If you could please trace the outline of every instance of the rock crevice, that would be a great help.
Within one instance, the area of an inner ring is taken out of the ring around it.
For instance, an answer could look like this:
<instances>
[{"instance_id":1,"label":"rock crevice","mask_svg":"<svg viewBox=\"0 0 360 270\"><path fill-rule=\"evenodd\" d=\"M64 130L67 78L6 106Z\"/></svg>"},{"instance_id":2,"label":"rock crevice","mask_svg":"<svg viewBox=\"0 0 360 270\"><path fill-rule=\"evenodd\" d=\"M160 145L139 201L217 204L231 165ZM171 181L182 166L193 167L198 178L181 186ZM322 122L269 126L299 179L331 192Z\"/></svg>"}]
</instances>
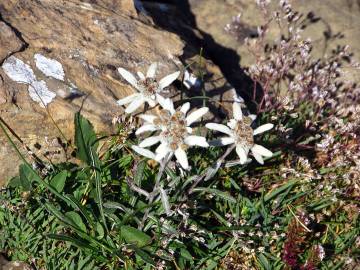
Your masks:
<instances>
[{"instance_id":1,"label":"rock crevice","mask_svg":"<svg viewBox=\"0 0 360 270\"><path fill-rule=\"evenodd\" d=\"M11 38L11 42L13 42L17 43L17 48L10 51L9 50L6 56L4 56L0 55L0 65L2 65L5 60L9 57L17 53L25 51L29 46L29 45L23 37L22 33L15 27L10 23L4 19L0 12L0 22L0 26L2 34L2 36L6 30L8 33L12 32L11 34L7 34L7 36L0 37L1 42L0 43L1 44L5 43L5 41L1 40L3 38L7 38L12 34L15 36L12 38L17 39L17 42ZM7 25L8 29L5 30L5 29Z\"/></svg>"}]
</instances>

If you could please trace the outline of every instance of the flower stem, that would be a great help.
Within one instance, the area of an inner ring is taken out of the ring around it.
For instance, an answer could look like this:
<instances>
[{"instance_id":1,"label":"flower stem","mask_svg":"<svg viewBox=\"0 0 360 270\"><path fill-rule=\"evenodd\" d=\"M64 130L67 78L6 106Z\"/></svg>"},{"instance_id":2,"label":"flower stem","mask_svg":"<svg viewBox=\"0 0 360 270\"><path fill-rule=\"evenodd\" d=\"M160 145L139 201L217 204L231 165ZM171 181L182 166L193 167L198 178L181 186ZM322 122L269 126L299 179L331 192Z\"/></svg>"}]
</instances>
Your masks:
<instances>
[{"instance_id":1,"label":"flower stem","mask_svg":"<svg viewBox=\"0 0 360 270\"><path fill-rule=\"evenodd\" d=\"M209 167L205 172L197 177L194 182L190 188L187 193L187 195L190 195L200 182L205 178L206 181L210 179L218 170L221 166L225 159L232 151L235 147L235 145L231 145L223 155L215 162L213 166Z\"/></svg>"},{"instance_id":2,"label":"flower stem","mask_svg":"<svg viewBox=\"0 0 360 270\"><path fill-rule=\"evenodd\" d=\"M148 199L150 194L146 191L137 186L128 176L126 179L126 180L130 188L131 189L136 192L140 194L140 195L144 195Z\"/></svg>"},{"instance_id":3,"label":"flower stem","mask_svg":"<svg viewBox=\"0 0 360 270\"><path fill-rule=\"evenodd\" d=\"M153 202L156 196L160 191L159 187L160 185L160 181L165 170L165 169L167 166L173 155L172 152L171 154L167 154L160 164L160 168L158 174L157 173L155 184L153 190L148 196L148 203L150 206ZM150 210L150 208L148 208L145 213L141 222L139 226L139 229L142 229L144 226L146 220L147 220Z\"/></svg>"}]
</instances>

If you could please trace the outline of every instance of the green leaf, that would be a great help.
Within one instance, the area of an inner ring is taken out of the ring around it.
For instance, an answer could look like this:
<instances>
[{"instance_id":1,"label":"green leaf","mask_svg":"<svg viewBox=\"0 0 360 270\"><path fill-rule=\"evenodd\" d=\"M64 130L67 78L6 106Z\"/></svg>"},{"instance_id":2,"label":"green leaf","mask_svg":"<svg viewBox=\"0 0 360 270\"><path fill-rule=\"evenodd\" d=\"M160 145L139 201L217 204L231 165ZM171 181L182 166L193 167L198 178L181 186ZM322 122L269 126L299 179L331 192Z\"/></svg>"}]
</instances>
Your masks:
<instances>
[{"instance_id":1,"label":"green leaf","mask_svg":"<svg viewBox=\"0 0 360 270\"><path fill-rule=\"evenodd\" d=\"M187 249L181 248L180 250L180 254L185 260L190 261L192 262L193 260L193 258L190 253Z\"/></svg>"},{"instance_id":2,"label":"green leaf","mask_svg":"<svg viewBox=\"0 0 360 270\"><path fill-rule=\"evenodd\" d=\"M91 246L90 246L88 242L81 239L76 238L65 235L59 234L47 234L46 236L52 239L61 241L70 242L76 246L80 248L96 250L96 249Z\"/></svg>"},{"instance_id":3,"label":"green leaf","mask_svg":"<svg viewBox=\"0 0 360 270\"><path fill-rule=\"evenodd\" d=\"M55 206L49 203L45 203L45 205L44 205L47 210L48 211L59 220L67 226L72 228L75 227L74 229L78 229L78 227L76 226L74 226L73 221L66 216L61 213Z\"/></svg>"},{"instance_id":4,"label":"green leaf","mask_svg":"<svg viewBox=\"0 0 360 270\"><path fill-rule=\"evenodd\" d=\"M88 269L92 269L87 267L86 266L90 261L91 263L92 257L93 256L90 256L83 258L82 254L79 259L77 269L79 270Z\"/></svg>"},{"instance_id":5,"label":"green leaf","mask_svg":"<svg viewBox=\"0 0 360 270\"><path fill-rule=\"evenodd\" d=\"M204 269L209 270L215 269L218 265L218 262L213 260L214 259L209 259L206 263L206 265Z\"/></svg>"},{"instance_id":6,"label":"green leaf","mask_svg":"<svg viewBox=\"0 0 360 270\"><path fill-rule=\"evenodd\" d=\"M155 265L155 263L151 256L146 252L138 248L135 248L135 251L137 255L141 257L141 259L145 261L147 263L153 265Z\"/></svg>"},{"instance_id":7,"label":"green leaf","mask_svg":"<svg viewBox=\"0 0 360 270\"><path fill-rule=\"evenodd\" d=\"M87 234L86 229L86 227L84 231L83 228L83 224L81 218L79 219L80 216L75 212L75 214L76 215L67 213L67 215L63 215L55 206L49 203L45 203L45 206L48 211L58 219L66 226L71 228L71 229L75 230L78 235L88 241L94 246L97 246L106 249L107 251L114 252L115 250L111 247L110 247L105 243L103 243L92 237ZM75 222L79 222L80 219L82 224L75 224ZM120 253L116 255L120 256Z\"/></svg>"},{"instance_id":8,"label":"green leaf","mask_svg":"<svg viewBox=\"0 0 360 270\"><path fill-rule=\"evenodd\" d=\"M138 247L143 247L151 243L151 239L152 238L143 232L135 228L128 226L122 226L121 229L121 235L125 242L130 244L134 244Z\"/></svg>"},{"instance_id":9,"label":"green leaf","mask_svg":"<svg viewBox=\"0 0 360 270\"><path fill-rule=\"evenodd\" d=\"M220 191L216 189L204 188L202 188L198 187L200 188L196 188L192 191L197 192L205 192L213 194L227 201L234 203L236 203L236 199L226 192Z\"/></svg>"},{"instance_id":10,"label":"green leaf","mask_svg":"<svg viewBox=\"0 0 360 270\"><path fill-rule=\"evenodd\" d=\"M119 167L122 168L128 168L126 167L130 166L131 163L133 158L131 155L126 155L122 157L119 160Z\"/></svg>"},{"instance_id":11,"label":"green leaf","mask_svg":"<svg viewBox=\"0 0 360 270\"><path fill-rule=\"evenodd\" d=\"M94 169L95 181L95 189L97 202L104 227L108 231L103 208L102 196L102 192L101 188L102 184L102 180L100 176L100 161L97 152L96 153L98 146L97 137L93 127L91 123L86 119L85 119L79 112L75 114L74 123L75 121L75 144L77 147L77 157L83 161Z\"/></svg>"},{"instance_id":12,"label":"green leaf","mask_svg":"<svg viewBox=\"0 0 360 270\"><path fill-rule=\"evenodd\" d=\"M104 236L105 235L103 225L102 227L101 223L97 222L96 225L96 231L98 235L97 237L98 239L102 239Z\"/></svg>"},{"instance_id":13,"label":"green leaf","mask_svg":"<svg viewBox=\"0 0 360 270\"><path fill-rule=\"evenodd\" d=\"M88 165L92 165L93 157L93 153L95 153L97 149L98 145L97 141L97 137L93 127L91 123L86 119L78 112L77 112L74 119L75 125L75 144L77 148L77 157Z\"/></svg>"},{"instance_id":14,"label":"green leaf","mask_svg":"<svg viewBox=\"0 0 360 270\"><path fill-rule=\"evenodd\" d=\"M67 195L66 198L70 201L72 206L76 209L83 215L86 220L87 223L93 228L95 227L95 223L94 222L91 218L89 214L87 209L73 196L71 195Z\"/></svg>"},{"instance_id":15,"label":"green leaf","mask_svg":"<svg viewBox=\"0 0 360 270\"><path fill-rule=\"evenodd\" d=\"M272 268L269 262L266 257L262 254L259 254L258 257L260 263L263 269L267 270L271 270Z\"/></svg>"},{"instance_id":16,"label":"green leaf","mask_svg":"<svg viewBox=\"0 0 360 270\"><path fill-rule=\"evenodd\" d=\"M225 220L227 219L225 219L215 211L212 209L211 208L212 213L213 213L220 223L221 223L225 226L228 226L228 221Z\"/></svg>"},{"instance_id":17,"label":"green leaf","mask_svg":"<svg viewBox=\"0 0 360 270\"><path fill-rule=\"evenodd\" d=\"M16 176L12 178L11 178L8 183L8 185L7 183L8 187L14 187L12 188L22 187L22 184L20 180L20 176Z\"/></svg>"},{"instance_id":18,"label":"green leaf","mask_svg":"<svg viewBox=\"0 0 360 270\"><path fill-rule=\"evenodd\" d=\"M275 189L265 196L264 201L267 202L272 199L279 194L289 188L291 188L295 185L297 181L296 180L294 181L290 181L287 183Z\"/></svg>"},{"instance_id":19,"label":"green leaf","mask_svg":"<svg viewBox=\"0 0 360 270\"><path fill-rule=\"evenodd\" d=\"M91 270L98 269L100 268L95 268L94 266L95 262L93 261L91 261L90 264L89 264L83 269L86 270Z\"/></svg>"},{"instance_id":20,"label":"green leaf","mask_svg":"<svg viewBox=\"0 0 360 270\"><path fill-rule=\"evenodd\" d=\"M59 192L62 192L64 188L66 179L67 177L68 172L66 171L62 171L59 173L51 179L50 184L53 187Z\"/></svg>"},{"instance_id":21,"label":"green leaf","mask_svg":"<svg viewBox=\"0 0 360 270\"><path fill-rule=\"evenodd\" d=\"M19 181L22 187L25 191L29 191L31 188L31 182L33 181L33 177L34 173L33 171L29 169L29 167L24 164L21 164L19 170Z\"/></svg>"},{"instance_id":22,"label":"green leaf","mask_svg":"<svg viewBox=\"0 0 360 270\"><path fill-rule=\"evenodd\" d=\"M70 219L74 226L78 227L81 231L86 232L86 227L80 215L77 213L73 211L70 211L65 214L66 217Z\"/></svg>"},{"instance_id":23,"label":"green leaf","mask_svg":"<svg viewBox=\"0 0 360 270\"><path fill-rule=\"evenodd\" d=\"M106 208L113 209L118 209L123 210L125 207L121 204L117 202L109 201L107 202L106 202L102 205Z\"/></svg>"},{"instance_id":24,"label":"green leaf","mask_svg":"<svg viewBox=\"0 0 360 270\"><path fill-rule=\"evenodd\" d=\"M141 183L144 176L144 171L146 164L146 160L143 160L138 163L134 178L136 184L140 186L141 186Z\"/></svg>"},{"instance_id":25,"label":"green leaf","mask_svg":"<svg viewBox=\"0 0 360 270\"><path fill-rule=\"evenodd\" d=\"M90 149L92 166L93 166L95 175L95 185L96 197L99 210L102 220L104 226L107 232L108 232L108 230L106 221L103 207L102 192L102 181L99 170L99 162L100 164L98 157L96 153L93 153L92 149Z\"/></svg>"}]
</instances>

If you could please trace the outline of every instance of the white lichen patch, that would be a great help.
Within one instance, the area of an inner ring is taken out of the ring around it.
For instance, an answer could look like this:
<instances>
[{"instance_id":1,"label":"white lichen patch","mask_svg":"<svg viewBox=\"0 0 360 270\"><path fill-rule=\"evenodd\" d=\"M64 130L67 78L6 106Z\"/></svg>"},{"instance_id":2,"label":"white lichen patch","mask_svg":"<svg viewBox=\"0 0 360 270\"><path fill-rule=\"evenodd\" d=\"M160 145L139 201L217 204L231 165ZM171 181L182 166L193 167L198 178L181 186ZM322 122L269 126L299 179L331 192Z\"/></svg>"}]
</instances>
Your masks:
<instances>
[{"instance_id":1,"label":"white lichen patch","mask_svg":"<svg viewBox=\"0 0 360 270\"><path fill-rule=\"evenodd\" d=\"M36 67L45 75L59 80L64 81L65 74L63 68L62 64L56 60L48 58L40 54L35 54L34 56Z\"/></svg>"},{"instance_id":2,"label":"white lichen patch","mask_svg":"<svg viewBox=\"0 0 360 270\"><path fill-rule=\"evenodd\" d=\"M35 101L39 103L40 106L44 108L56 97L56 94L48 89L47 85L46 85L45 81L34 81L29 87L28 89L30 97Z\"/></svg>"},{"instance_id":3,"label":"white lichen patch","mask_svg":"<svg viewBox=\"0 0 360 270\"><path fill-rule=\"evenodd\" d=\"M34 73L30 66L26 64L21 60L15 57L15 56L11 56L3 63L2 67L7 76L14 81L15 81L19 83L31 84L32 82L36 81L36 78Z\"/></svg>"},{"instance_id":4,"label":"white lichen patch","mask_svg":"<svg viewBox=\"0 0 360 270\"><path fill-rule=\"evenodd\" d=\"M41 107L46 107L56 96L56 94L48 89L45 81L38 81L31 67L23 62L23 61L19 59L14 56L10 56L3 64L2 67L7 76L12 80L18 83L28 84L28 91L31 98L36 102L38 102Z\"/></svg>"}]
</instances>

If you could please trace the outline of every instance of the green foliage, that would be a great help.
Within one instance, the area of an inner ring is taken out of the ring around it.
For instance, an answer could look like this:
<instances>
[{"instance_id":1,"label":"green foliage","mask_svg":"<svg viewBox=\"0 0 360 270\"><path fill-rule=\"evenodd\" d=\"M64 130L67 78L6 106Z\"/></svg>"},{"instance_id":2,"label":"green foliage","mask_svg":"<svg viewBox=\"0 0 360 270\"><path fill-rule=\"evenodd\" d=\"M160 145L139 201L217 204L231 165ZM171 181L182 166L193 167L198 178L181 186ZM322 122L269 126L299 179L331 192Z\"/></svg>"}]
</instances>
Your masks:
<instances>
[{"instance_id":1,"label":"green foliage","mask_svg":"<svg viewBox=\"0 0 360 270\"><path fill-rule=\"evenodd\" d=\"M74 120L75 126L75 144L77 148L77 157L84 162L89 165L94 165L93 163L97 161L95 156L98 145L97 137L92 125L88 120L81 116L80 112L76 112Z\"/></svg>"},{"instance_id":2,"label":"green foliage","mask_svg":"<svg viewBox=\"0 0 360 270\"><path fill-rule=\"evenodd\" d=\"M138 247L143 247L150 244L151 240L151 237L139 230L135 228L128 226L121 226L121 230L120 228L122 238L124 239L126 243L135 245Z\"/></svg>"},{"instance_id":3,"label":"green foliage","mask_svg":"<svg viewBox=\"0 0 360 270\"><path fill-rule=\"evenodd\" d=\"M56 175L50 180L50 185L54 188L59 192L62 192L65 186L66 179L68 174L68 172L64 170L60 172Z\"/></svg>"},{"instance_id":4,"label":"green foliage","mask_svg":"<svg viewBox=\"0 0 360 270\"><path fill-rule=\"evenodd\" d=\"M96 151L97 139L90 123L80 115L76 115L75 120L77 132L77 155L85 163L81 165L69 164L54 166L47 176L42 177L27 164L20 166L19 176L11 180L7 190L1 194L0 223L0 247L12 260L21 260L34 263L37 268L54 269L156 269L163 261L167 269L227 269L230 258L234 265L252 265L247 269L284 269L284 263L277 254L281 254L286 239L287 227L296 214L296 209L305 209L316 216L337 206L331 197L313 197L315 182L303 182L300 176L283 181L276 163L272 168L262 167L252 170L252 166L221 168L188 195L189 189L194 179L191 175L202 175L211 162L221 153L217 148L204 154L195 151L190 153L197 166L181 177L176 169L166 168L167 192L173 213L168 217L159 198L148 205L145 195L140 195L128 186L129 177L136 186L150 192L155 182L158 167L151 166L144 160L137 160L124 148L116 150L111 149L105 159L100 159ZM359 251L353 246L359 231L359 222L357 218L349 222L342 212L335 212L334 216L321 222L313 221L316 226L326 226L327 230L307 240L306 246L310 248L315 243L331 246L332 253L321 264L321 269L333 269L341 267L341 254ZM260 176L263 184L254 192L247 187L245 178ZM301 260L306 260L306 252ZM349 225L353 230L344 228Z\"/></svg>"},{"instance_id":5,"label":"green foliage","mask_svg":"<svg viewBox=\"0 0 360 270\"><path fill-rule=\"evenodd\" d=\"M25 165L20 165L19 174L20 185L22 186L23 190L28 191L31 189L32 178L32 174L33 172Z\"/></svg>"}]
</instances>

